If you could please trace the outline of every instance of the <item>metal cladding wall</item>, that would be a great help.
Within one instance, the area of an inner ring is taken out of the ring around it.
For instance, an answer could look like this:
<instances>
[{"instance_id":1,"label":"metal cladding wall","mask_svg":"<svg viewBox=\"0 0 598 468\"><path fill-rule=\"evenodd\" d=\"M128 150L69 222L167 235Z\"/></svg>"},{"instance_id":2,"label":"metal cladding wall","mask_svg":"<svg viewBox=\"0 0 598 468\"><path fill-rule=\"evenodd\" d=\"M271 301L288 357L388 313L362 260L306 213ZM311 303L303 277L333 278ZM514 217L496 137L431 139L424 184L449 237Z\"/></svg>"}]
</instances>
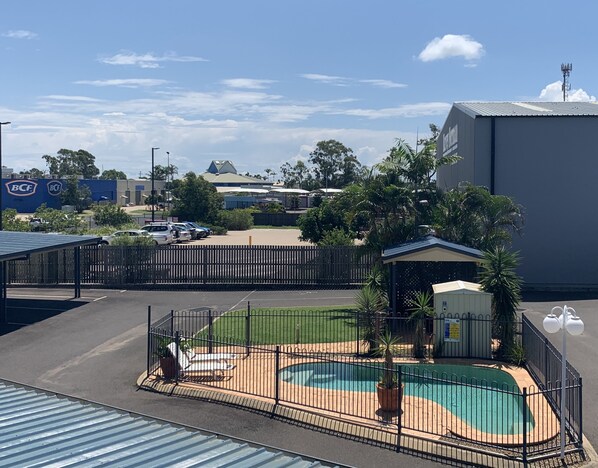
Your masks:
<instances>
[{"instance_id":1,"label":"metal cladding wall","mask_svg":"<svg viewBox=\"0 0 598 468\"><path fill-rule=\"evenodd\" d=\"M1 186L3 192L2 197L2 207L15 209L20 213L32 213L44 203L50 208L61 209L60 193L66 186L66 180L50 179L3 179ZM88 186L92 193L92 200L97 202L103 200L115 201L117 193L115 180L79 180L79 184Z\"/></svg>"},{"instance_id":2,"label":"metal cladding wall","mask_svg":"<svg viewBox=\"0 0 598 468\"><path fill-rule=\"evenodd\" d=\"M583 290L598 290L598 264L591 259L598 258L598 243L595 239L598 228L598 218L595 214L596 176L598 169L598 115L570 116L563 115L545 116L494 116L472 116L453 106L439 138L438 155L443 154L443 135L452 127L458 125L458 154L465 159L451 167L439 170L437 184L443 189L453 188L462 180L493 189L493 194L509 196L524 208L524 226L522 236L514 235L512 250L519 251L521 262L518 272L523 278L526 289Z\"/></svg>"}]
</instances>

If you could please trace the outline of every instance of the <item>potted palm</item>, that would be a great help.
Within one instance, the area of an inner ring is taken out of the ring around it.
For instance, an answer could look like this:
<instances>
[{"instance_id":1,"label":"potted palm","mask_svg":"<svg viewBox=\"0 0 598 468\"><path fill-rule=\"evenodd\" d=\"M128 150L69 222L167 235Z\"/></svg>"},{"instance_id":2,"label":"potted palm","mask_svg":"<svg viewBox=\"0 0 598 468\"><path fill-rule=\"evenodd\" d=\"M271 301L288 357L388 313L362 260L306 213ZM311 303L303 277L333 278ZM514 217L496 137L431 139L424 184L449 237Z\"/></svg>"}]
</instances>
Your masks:
<instances>
[{"instance_id":1,"label":"potted palm","mask_svg":"<svg viewBox=\"0 0 598 468\"><path fill-rule=\"evenodd\" d=\"M384 359L384 367L379 381L377 385L377 393L379 405L382 411L393 412L398 411L404 385L399 386L394 367L393 352L400 340L400 338L392 335L389 331L379 337L377 349Z\"/></svg>"},{"instance_id":2,"label":"potted palm","mask_svg":"<svg viewBox=\"0 0 598 468\"><path fill-rule=\"evenodd\" d=\"M154 353L159 360L163 378L167 380L172 380L176 375L176 362L175 358L170 351L168 347L171 341L170 339L163 337L159 337Z\"/></svg>"}]
</instances>

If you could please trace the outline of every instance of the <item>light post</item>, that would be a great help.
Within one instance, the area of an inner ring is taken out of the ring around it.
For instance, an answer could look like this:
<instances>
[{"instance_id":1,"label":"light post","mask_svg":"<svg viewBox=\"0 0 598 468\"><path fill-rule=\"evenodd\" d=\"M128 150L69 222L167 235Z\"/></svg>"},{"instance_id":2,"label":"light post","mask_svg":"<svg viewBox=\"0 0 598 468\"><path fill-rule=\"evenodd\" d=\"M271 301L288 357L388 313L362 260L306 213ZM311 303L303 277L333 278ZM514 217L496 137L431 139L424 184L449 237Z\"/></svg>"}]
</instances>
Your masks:
<instances>
[{"instance_id":1,"label":"light post","mask_svg":"<svg viewBox=\"0 0 598 468\"><path fill-rule=\"evenodd\" d=\"M562 362L560 414L560 419L561 459L564 459L565 453L565 408L566 386L566 367L567 363L566 338L568 333L575 336L582 334L584 330L584 324L580 317L578 317L574 309L565 305L563 308L558 306L552 308L551 313L544 318L543 323L543 329L549 333L556 333L560 330L563 330L562 347ZM557 317L554 311L560 311L561 315Z\"/></svg>"},{"instance_id":2,"label":"light post","mask_svg":"<svg viewBox=\"0 0 598 468\"><path fill-rule=\"evenodd\" d=\"M155 191L154 180L155 182L154 163L154 151L160 149L157 147L152 147L151 150L152 150L151 171L151 199L152 207L151 211L152 215L152 223L155 222L155 201L156 203Z\"/></svg>"},{"instance_id":3,"label":"light post","mask_svg":"<svg viewBox=\"0 0 598 468\"><path fill-rule=\"evenodd\" d=\"M2 212L3 214L2 205L2 196L4 188L3 184L2 157L2 142L1 138L2 130L2 126L11 124L11 122L0 122L0 231L4 230L3 229L3 219Z\"/></svg>"}]
</instances>

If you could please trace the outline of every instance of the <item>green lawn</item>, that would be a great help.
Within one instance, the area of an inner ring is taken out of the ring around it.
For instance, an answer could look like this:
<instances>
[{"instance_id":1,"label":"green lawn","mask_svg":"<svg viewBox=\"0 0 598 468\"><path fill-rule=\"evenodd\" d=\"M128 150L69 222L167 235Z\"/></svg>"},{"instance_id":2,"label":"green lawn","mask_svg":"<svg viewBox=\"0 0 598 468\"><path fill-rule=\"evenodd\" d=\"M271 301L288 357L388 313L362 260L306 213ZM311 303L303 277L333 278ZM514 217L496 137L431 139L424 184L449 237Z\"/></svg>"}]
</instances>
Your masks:
<instances>
[{"instance_id":1,"label":"green lawn","mask_svg":"<svg viewBox=\"0 0 598 468\"><path fill-rule=\"evenodd\" d=\"M268 309L252 309L249 322L251 344L256 345L321 343L350 341L356 339L355 313L353 307L345 307L338 306L334 307ZM246 343L247 315L247 310L229 311L214 321L213 332L215 340L223 339L242 344ZM205 339L208 333L207 328L196 336Z\"/></svg>"}]
</instances>

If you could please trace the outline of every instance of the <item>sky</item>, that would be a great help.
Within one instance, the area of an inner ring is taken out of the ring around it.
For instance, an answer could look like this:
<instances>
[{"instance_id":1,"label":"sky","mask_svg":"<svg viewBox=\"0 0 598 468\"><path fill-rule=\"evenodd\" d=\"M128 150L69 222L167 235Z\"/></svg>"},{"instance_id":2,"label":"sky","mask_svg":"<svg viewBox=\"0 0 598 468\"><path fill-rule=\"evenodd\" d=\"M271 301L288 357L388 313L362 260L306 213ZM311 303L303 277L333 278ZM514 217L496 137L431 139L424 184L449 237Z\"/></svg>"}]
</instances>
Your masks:
<instances>
[{"instance_id":1,"label":"sky","mask_svg":"<svg viewBox=\"0 0 598 468\"><path fill-rule=\"evenodd\" d=\"M0 122L12 122L2 126L2 164L15 170L48 169L42 155L54 155L62 148L92 152L99 170L118 169L133 178L150 173L153 146L155 165L175 164L181 178L186 172L204 173L212 160L231 160L239 173L262 174L269 168L278 180L281 164L307 160L318 141L334 139L351 148L362 164L369 166L381 160L399 138L414 146L417 138L429 135L429 124L442 125L454 101L561 101L561 63L571 63L569 101L596 101L598 66L596 57L598 2L583 0L569 6L549 0L458 1L395 0L294 0L142 1L21 0L2 3L0 10Z\"/></svg>"}]
</instances>

